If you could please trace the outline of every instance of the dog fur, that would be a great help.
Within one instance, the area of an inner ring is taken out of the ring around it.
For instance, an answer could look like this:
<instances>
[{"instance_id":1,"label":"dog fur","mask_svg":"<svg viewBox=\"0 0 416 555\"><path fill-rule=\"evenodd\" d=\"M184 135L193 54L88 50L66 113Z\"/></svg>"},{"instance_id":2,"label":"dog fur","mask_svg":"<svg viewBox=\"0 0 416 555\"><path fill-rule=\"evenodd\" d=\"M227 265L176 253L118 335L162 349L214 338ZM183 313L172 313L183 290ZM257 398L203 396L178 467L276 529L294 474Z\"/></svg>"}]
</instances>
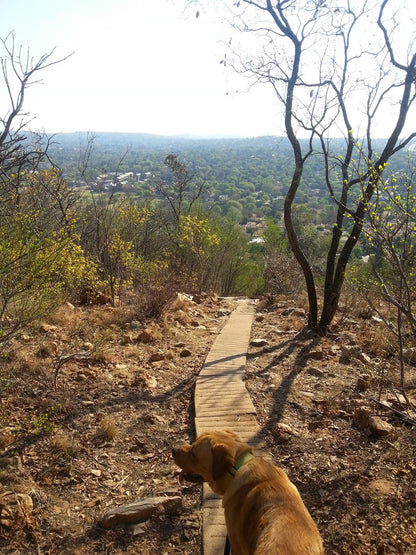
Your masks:
<instances>
[{"instance_id":1,"label":"dog fur","mask_svg":"<svg viewBox=\"0 0 416 555\"><path fill-rule=\"evenodd\" d=\"M316 526L304 504L297 489L282 469L274 466L264 458L246 456L253 451L248 445L240 441L237 435L232 432L213 431L200 435L193 444L180 445L171 450L175 462L182 470L181 474L185 479L187 474L201 476L217 494L222 496L226 523L232 555L322 555L324 552L321 538ZM245 463L237 470L233 467L238 459Z\"/></svg>"}]
</instances>

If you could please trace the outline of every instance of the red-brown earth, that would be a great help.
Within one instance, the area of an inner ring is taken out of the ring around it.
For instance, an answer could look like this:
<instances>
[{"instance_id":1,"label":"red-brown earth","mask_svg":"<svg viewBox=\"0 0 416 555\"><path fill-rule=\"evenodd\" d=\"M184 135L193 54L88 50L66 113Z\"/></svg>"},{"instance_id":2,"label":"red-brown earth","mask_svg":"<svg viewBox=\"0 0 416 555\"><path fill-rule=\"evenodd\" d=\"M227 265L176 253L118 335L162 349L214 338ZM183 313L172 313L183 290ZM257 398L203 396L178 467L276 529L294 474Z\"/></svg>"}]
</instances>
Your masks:
<instances>
[{"instance_id":1,"label":"red-brown earth","mask_svg":"<svg viewBox=\"0 0 416 555\"><path fill-rule=\"evenodd\" d=\"M211 345L234 306L233 300L206 295L197 304L181 297L170 303L157 320L151 321L138 314L132 303L113 307L75 307L64 305L46 321L24 332L14 341L0 371L0 552L10 554L192 554L201 554L201 484L179 485L171 453L172 444L194 439L193 394L195 379ZM407 401L397 388L397 356L386 349L384 324L371 316L340 318L326 338L305 331L306 313L284 298L271 304L259 302L247 361L246 380L269 449L276 464L284 468L301 493L322 534L327 554L414 554L416 541L416 446L415 415L416 377L414 366L406 366ZM105 529L101 520L108 510L143 498L182 496L178 508L156 514L136 526Z\"/></svg>"}]
</instances>

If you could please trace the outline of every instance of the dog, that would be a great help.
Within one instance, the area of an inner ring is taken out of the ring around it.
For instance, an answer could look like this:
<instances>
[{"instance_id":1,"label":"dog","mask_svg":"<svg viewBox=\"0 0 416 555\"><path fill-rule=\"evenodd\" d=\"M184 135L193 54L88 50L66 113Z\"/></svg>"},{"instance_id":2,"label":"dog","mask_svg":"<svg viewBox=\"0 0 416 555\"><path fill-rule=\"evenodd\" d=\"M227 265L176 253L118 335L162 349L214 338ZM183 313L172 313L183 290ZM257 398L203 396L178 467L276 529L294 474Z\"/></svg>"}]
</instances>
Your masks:
<instances>
[{"instance_id":1,"label":"dog","mask_svg":"<svg viewBox=\"0 0 416 555\"><path fill-rule=\"evenodd\" d=\"M230 431L214 431L201 434L193 444L180 445L171 449L174 462L181 468L180 481L198 475L209 484L212 490L223 498L223 505L227 529L232 555L320 555L324 553L321 537L313 520L304 504L296 487L289 479L284 471L262 458L254 456L252 448L241 441L235 433Z\"/></svg>"}]
</instances>

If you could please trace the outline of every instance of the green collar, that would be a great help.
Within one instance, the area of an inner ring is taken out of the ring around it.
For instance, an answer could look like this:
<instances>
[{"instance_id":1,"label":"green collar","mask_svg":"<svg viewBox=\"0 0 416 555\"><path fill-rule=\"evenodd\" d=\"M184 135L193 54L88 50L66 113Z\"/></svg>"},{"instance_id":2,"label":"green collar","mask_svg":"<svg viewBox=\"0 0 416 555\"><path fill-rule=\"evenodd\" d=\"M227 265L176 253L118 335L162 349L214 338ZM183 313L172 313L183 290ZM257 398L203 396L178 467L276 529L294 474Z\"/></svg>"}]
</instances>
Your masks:
<instances>
[{"instance_id":1,"label":"green collar","mask_svg":"<svg viewBox=\"0 0 416 555\"><path fill-rule=\"evenodd\" d=\"M252 459L256 457L249 451L246 451L238 456L235 460L233 465L222 478L219 484L224 493L230 485L238 470L246 464Z\"/></svg>"},{"instance_id":2,"label":"green collar","mask_svg":"<svg viewBox=\"0 0 416 555\"><path fill-rule=\"evenodd\" d=\"M240 468L246 464L252 459L254 458L254 455L249 451L248 451L241 454L235 459L234 464L228 471L229 475L230 473L232 477L234 477L236 473Z\"/></svg>"}]
</instances>

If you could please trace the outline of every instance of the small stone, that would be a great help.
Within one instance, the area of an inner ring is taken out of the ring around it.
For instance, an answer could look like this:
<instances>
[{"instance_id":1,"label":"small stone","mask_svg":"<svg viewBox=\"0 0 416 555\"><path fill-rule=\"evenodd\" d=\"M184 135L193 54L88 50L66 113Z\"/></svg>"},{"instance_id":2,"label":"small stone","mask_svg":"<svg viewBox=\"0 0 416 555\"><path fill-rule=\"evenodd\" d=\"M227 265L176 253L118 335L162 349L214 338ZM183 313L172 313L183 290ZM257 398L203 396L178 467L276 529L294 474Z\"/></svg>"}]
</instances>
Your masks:
<instances>
[{"instance_id":1,"label":"small stone","mask_svg":"<svg viewBox=\"0 0 416 555\"><path fill-rule=\"evenodd\" d=\"M371 415L371 411L369 408L365 407L357 407L354 412L353 419L355 425L360 429L368 429L369 427L369 422Z\"/></svg>"},{"instance_id":2,"label":"small stone","mask_svg":"<svg viewBox=\"0 0 416 555\"><path fill-rule=\"evenodd\" d=\"M160 352L156 353L153 353L149 358L148 362L151 363L162 361L166 359L166 357L164 353Z\"/></svg>"},{"instance_id":3,"label":"small stone","mask_svg":"<svg viewBox=\"0 0 416 555\"><path fill-rule=\"evenodd\" d=\"M356 387L359 391L366 391L368 388L370 384L370 376L366 374L362 374L364 375L361 375L357 378Z\"/></svg>"},{"instance_id":4,"label":"small stone","mask_svg":"<svg viewBox=\"0 0 416 555\"><path fill-rule=\"evenodd\" d=\"M180 357L184 358L189 357L193 354L191 352L190 350L185 348L186 349L183 349L180 353Z\"/></svg>"},{"instance_id":5,"label":"small stone","mask_svg":"<svg viewBox=\"0 0 416 555\"><path fill-rule=\"evenodd\" d=\"M58 330L57 329L57 327L53 325L47 324L46 322L42 322L39 327L40 331L44 333L47 333Z\"/></svg>"},{"instance_id":6,"label":"small stone","mask_svg":"<svg viewBox=\"0 0 416 555\"><path fill-rule=\"evenodd\" d=\"M358 314L360 318L365 319L367 320L372 318L373 314L373 310L369 307L365 307L360 310L359 314Z\"/></svg>"},{"instance_id":7,"label":"small stone","mask_svg":"<svg viewBox=\"0 0 416 555\"><path fill-rule=\"evenodd\" d=\"M305 354L304 357L306 359L319 360L323 360L324 358L324 353L322 349L323 348L315 348L317 349L313 349Z\"/></svg>"},{"instance_id":8,"label":"small stone","mask_svg":"<svg viewBox=\"0 0 416 555\"><path fill-rule=\"evenodd\" d=\"M367 365L370 365L372 362L370 357L365 353L361 352L360 354L359 352L358 358L360 361Z\"/></svg>"},{"instance_id":9,"label":"small stone","mask_svg":"<svg viewBox=\"0 0 416 555\"><path fill-rule=\"evenodd\" d=\"M280 444L285 443L291 440L293 436L297 436L299 434L294 431L291 427L283 423L279 423L274 426L274 438L276 443Z\"/></svg>"},{"instance_id":10,"label":"small stone","mask_svg":"<svg viewBox=\"0 0 416 555\"><path fill-rule=\"evenodd\" d=\"M352 346L347 346L342 349L339 361L343 364L348 364L351 360L353 358L358 358L361 353L360 349L358 345L350 345Z\"/></svg>"},{"instance_id":11,"label":"small stone","mask_svg":"<svg viewBox=\"0 0 416 555\"><path fill-rule=\"evenodd\" d=\"M394 427L387 422L383 420L377 416L371 416L369 420L369 431L371 436L377 439L385 437L391 434L394 429Z\"/></svg>"},{"instance_id":12,"label":"small stone","mask_svg":"<svg viewBox=\"0 0 416 555\"><path fill-rule=\"evenodd\" d=\"M261 338L257 338L250 341L250 345L254 347L260 347L264 346L268 344L268 341L265 339Z\"/></svg>"},{"instance_id":13,"label":"small stone","mask_svg":"<svg viewBox=\"0 0 416 555\"><path fill-rule=\"evenodd\" d=\"M306 370L309 374L314 376L321 377L325 374L324 373L321 369L312 366L312 367L307 368L307 370Z\"/></svg>"},{"instance_id":14,"label":"small stone","mask_svg":"<svg viewBox=\"0 0 416 555\"><path fill-rule=\"evenodd\" d=\"M160 333L156 330L150 328L146 328L138 335L137 340L144 343L149 343L154 342L160 339L161 339Z\"/></svg>"}]
</instances>

